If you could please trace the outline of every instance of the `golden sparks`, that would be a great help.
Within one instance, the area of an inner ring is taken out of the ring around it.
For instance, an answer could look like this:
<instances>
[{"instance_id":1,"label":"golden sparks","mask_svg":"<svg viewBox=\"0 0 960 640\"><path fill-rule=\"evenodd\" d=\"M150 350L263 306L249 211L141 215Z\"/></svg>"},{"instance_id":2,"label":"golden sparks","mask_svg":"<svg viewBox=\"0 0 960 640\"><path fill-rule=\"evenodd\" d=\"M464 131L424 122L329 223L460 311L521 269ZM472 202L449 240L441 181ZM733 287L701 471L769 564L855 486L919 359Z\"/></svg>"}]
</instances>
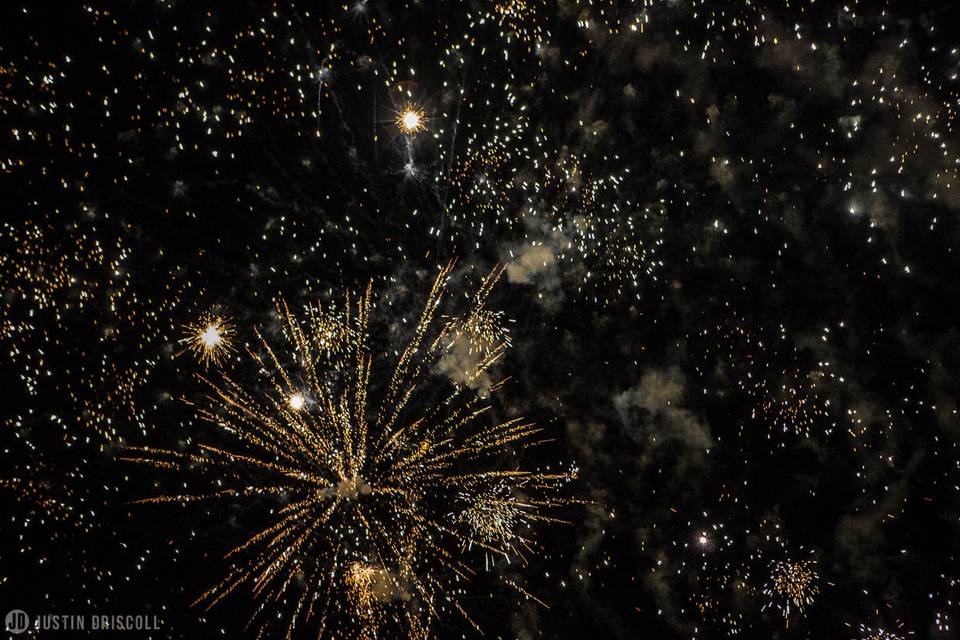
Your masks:
<instances>
[{"instance_id":1,"label":"golden sparks","mask_svg":"<svg viewBox=\"0 0 960 640\"><path fill-rule=\"evenodd\" d=\"M770 599L770 603L776 606L784 616L785 624L789 627L792 614L802 615L806 606L813 603L820 590L818 583L815 560L805 560L797 562L777 561L772 564L770 580L764 590L765 595Z\"/></svg>"},{"instance_id":2,"label":"golden sparks","mask_svg":"<svg viewBox=\"0 0 960 640\"><path fill-rule=\"evenodd\" d=\"M489 373L507 345L490 345L464 378L448 378L438 364L467 334L454 328L468 326L487 299L501 269L487 277L466 314L449 322L435 322L453 264L441 269L405 347L395 351L393 370L383 367L368 346L373 287L358 297L347 294L343 310L311 308L301 317L282 302L277 305L284 341L258 334L260 344L249 348L255 379L223 377L221 383L209 382L209 407L199 409L200 416L226 432L236 446L201 443L191 450L131 448L125 459L181 474L201 474L211 488L204 492L146 498L141 503L191 503L196 501L257 499L276 503L266 524L227 553L228 575L198 599L209 607L244 585L260 603L251 618L264 631L276 608L265 603L289 602L288 629L310 622L337 638L427 637L432 619L457 614L479 629L459 601L476 570L470 564L474 545L487 553L486 568L498 558L525 557L533 547L532 524L560 521L542 512L572 502L557 495L575 472L524 470L508 459L541 442L540 429L518 417L496 422L472 382ZM512 579L504 584L533 599Z\"/></svg>"},{"instance_id":3,"label":"golden sparks","mask_svg":"<svg viewBox=\"0 0 960 640\"><path fill-rule=\"evenodd\" d=\"M221 316L211 313L206 313L196 322L190 323L184 326L184 337L179 341L184 347L183 351L190 351L207 368L210 364L220 366L225 358L236 350L232 342L235 334L234 326Z\"/></svg>"},{"instance_id":4,"label":"golden sparks","mask_svg":"<svg viewBox=\"0 0 960 640\"><path fill-rule=\"evenodd\" d=\"M411 136L426 130L425 117L423 111L408 103L397 115L396 123L401 132Z\"/></svg>"}]
</instances>

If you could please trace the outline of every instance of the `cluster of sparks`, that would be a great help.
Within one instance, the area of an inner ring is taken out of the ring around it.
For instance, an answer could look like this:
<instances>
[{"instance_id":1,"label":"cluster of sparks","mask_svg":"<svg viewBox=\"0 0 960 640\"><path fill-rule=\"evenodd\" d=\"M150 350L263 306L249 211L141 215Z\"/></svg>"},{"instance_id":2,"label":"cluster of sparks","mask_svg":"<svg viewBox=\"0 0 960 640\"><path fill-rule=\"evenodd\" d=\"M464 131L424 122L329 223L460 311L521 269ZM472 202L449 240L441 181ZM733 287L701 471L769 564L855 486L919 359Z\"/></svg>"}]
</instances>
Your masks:
<instances>
[{"instance_id":1,"label":"cluster of sparks","mask_svg":"<svg viewBox=\"0 0 960 640\"><path fill-rule=\"evenodd\" d=\"M858 628L858 634L855 640L906 640L907 636L903 635L899 633L881 628L865 626L861 624Z\"/></svg>"},{"instance_id":2,"label":"cluster of sparks","mask_svg":"<svg viewBox=\"0 0 960 640\"><path fill-rule=\"evenodd\" d=\"M414 135L426 130L425 116L422 110L418 109L412 105L408 105L396 115L396 124L399 130L406 135Z\"/></svg>"},{"instance_id":3,"label":"cluster of sparks","mask_svg":"<svg viewBox=\"0 0 960 640\"><path fill-rule=\"evenodd\" d=\"M242 586L250 589L260 604L251 619L265 631L272 601L292 599L289 630L308 622L334 637L427 637L431 621L455 613L473 622L457 597L473 573L468 550L481 547L489 556L521 558L534 547L528 533L535 522L560 522L544 512L567 503L557 491L572 478L571 472L545 472L499 467L498 458L542 442L541 430L520 418L490 423L489 410L467 385L452 383L444 396L429 392L440 384L433 366L462 334L451 327L470 327L500 274L499 268L486 278L463 322L435 323L451 265L438 275L411 336L388 376L367 347L373 295L370 286L362 296L348 295L336 318L317 306L303 318L279 303L283 342L257 332L259 345L249 353L259 371L264 390L228 376L209 386L209 406L197 409L202 417L236 439L235 448L201 443L195 451L130 447L125 459L184 475L196 469L216 486L211 492L143 498L142 503L188 503L211 500L238 501L266 497L278 503L273 521L225 554L231 563L227 577L198 599L209 607ZM500 334L484 325L481 357L468 377L479 377L497 361L506 344L486 341ZM225 324L210 325L209 320L194 327L198 342L213 325L222 341ZM332 325L342 324L350 329L332 331Z\"/></svg>"},{"instance_id":4,"label":"cluster of sparks","mask_svg":"<svg viewBox=\"0 0 960 640\"><path fill-rule=\"evenodd\" d=\"M820 591L819 576L816 570L817 563L813 560L803 560L801 561L774 561L771 567L770 578L764 589L764 593L770 600L769 605L776 607L782 614L788 627L793 616L803 614L806 607L812 605Z\"/></svg>"},{"instance_id":5,"label":"cluster of sparks","mask_svg":"<svg viewBox=\"0 0 960 640\"><path fill-rule=\"evenodd\" d=\"M185 12L164 0L141 13L91 2L66 11L78 34L61 41L35 6L15 7L23 33L0 48L0 112L11 217L0 225L0 337L12 383L2 450L10 458L0 489L13 500L8 530L25 562L55 567L46 539L85 558L113 525L103 514L122 499L122 480L95 467L119 443L168 436L162 407L194 379L156 373L200 369L208 398L188 407L215 428L209 441L130 449L125 456L181 478L190 491L143 500L152 503L271 503L271 520L227 553L227 577L199 599L206 606L242 590L256 597L255 624L264 636L283 606L291 634L306 626L341 638L430 637L437 620L454 615L474 624L466 595L475 572L536 560L535 528L559 520L551 513L571 472L522 471L512 456L546 438L535 427L484 405L502 385L496 375L527 311L505 313L487 304L501 274L550 313L573 301L603 321L651 333L691 355L705 401L746 410L734 420L695 433L694 449L713 470L691 495L718 497L712 514L667 502L666 465L627 500L638 508L621 519L649 529L638 552L679 597L670 623L691 632L738 634L782 617L792 631L820 599L821 583L837 580L846 596L867 590L849 575L817 575L835 563L769 561L800 554L782 535L759 527L772 553L749 542L764 504L750 470L754 434L771 453L849 447L836 469L854 484L856 523L866 529L916 516L918 503L944 512L958 473L949 351L915 327L937 321L920 299L905 313L881 302L933 264L936 297L951 292L960 165L956 137L960 98L960 53L942 43L938 21L851 1L843 4L630 0L497 0L467 3L453 16L430 17L421 3L352 2L320 7L279 0L234 16L222 11ZM467 295L462 313L440 314L448 269L438 278L408 343L390 345L374 360L369 322L378 310L406 327L368 292L304 306L302 299L367 266L380 277L465 251L482 264L507 261ZM543 392L565 404L572 442L602 421L586 405L606 416L612 388L589 395L560 384ZM84 562L75 597L79 603L144 569L143 561ZM588 531L572 574L584 587L619 559ZM955 634L956 579L927 594L930 633ZM580 314L565 308L550 319L583 343L585 366L623 364L572 328ZM245 340L238 319L283 288L274 323ZM700 419L687 396L644 407L674 428ZM195 313L197 299L240 297L232 313ZM911 634L850 623L861 640L894 640ZM632 473L592 469L601 494ZM827 273L844 300L804 292ZM641 368L648 345L617 337ZM799 489L815 501L831 488L818 477ZM623 457L648 460L653 431ZM876 534L917 552L899 529ZM759 68L762 95L741 80ZM680 538L669 540L671 519L684 520ZM403 20L422 26L426 38L412 37ZM913 468L924 468L924 482L907 483ZM534 595L497 573L523 599ZM897 428L917 450L904 454Z\"/></svg>"},{"instance_id":6,"label":"cluster of sparks","mask_svg":"<svg viewBox=\"0 0 960 640\"><path fill-rule=\"evenodd\" d=\"M469 345L470 353L487 354L502 347L509 347L512 343L509 329L506 325L507 320L503 311L489 308L487 302L493 287L504 271L502 267L496 269L487 276L473 298L469 309L462 315L448 319L447 330L456 336L465 338Z\"/></svg>"},{"instance_id":7,"label":"cluster of sparks","mask_svg":"<svg viewBox=\"0 0 960 640\"><path fill-rule=\"evenodd\" d=\"M218 366L223 364L225 358L236 350L233 341L235 330L232 324L222 317L212 313L206 313L197 322L189 323L184 328L185 335L179 342L189 351L206 367L212 364Z\"/></svg>"},{"instance_id":8,"label":"cluster of sparks","mask_svg":"<svg viewBox=\"0 0 960 640\"><path fill-rule=\"evenodd\" d=\"M778 326L775 332L762 330L738 319L728 324L716 326L702 332L710 341L705 350L707 354L720 356L735 374L737 387L751 403L751 418L768 429L768 438L777 438L777 446L782 447L786 444L778 434L792 434L807 437L829 433L835 424L826 392L832 386L845 381L829 370L829 362L819 361L805 364L803 356L789 339L784 326Z\"/></svg>"}]
</instances>

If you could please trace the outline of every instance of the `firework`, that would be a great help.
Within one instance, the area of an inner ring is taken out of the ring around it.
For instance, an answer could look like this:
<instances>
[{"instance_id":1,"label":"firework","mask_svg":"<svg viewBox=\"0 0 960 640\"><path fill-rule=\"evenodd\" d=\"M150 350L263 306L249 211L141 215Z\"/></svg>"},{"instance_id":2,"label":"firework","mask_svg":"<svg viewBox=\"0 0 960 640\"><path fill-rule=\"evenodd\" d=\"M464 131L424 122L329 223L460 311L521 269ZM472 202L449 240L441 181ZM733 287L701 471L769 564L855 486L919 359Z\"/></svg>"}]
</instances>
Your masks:
<instances>
[{"instance_id":1,"label":"firework","mask_svg":"<svg viewBox=\"0 0 960 640\"><path fill-rule=\"evenodd\" d=\"M465 525L467 532L466 541L468 550L475 544L486 550L485 559L487 569L491 563L491 552L502 555L509 560L512 553L526 562L525 552L532 551L532 541L519 533L535 522L562 522L557 519L541 514L543 508L553 506L554 501L523 497L524 490L528 488L527 481L502 481L488 490L480 494L464 492L458 495L459 501L467 506L454 517L456 524ZM537 494L546 486L529 486ZM542 482L544 477L531 479L534 484Z\"/></svg>"},{"instance_id":2,"label":"firework","mask_svg":"<svg viewBox=\"0 0 960 640\"><path fill-rule=\"evenodd\" d=\"M479 353L488 354L503 345L508 347L512 344L509 330L504 325L505 314L501 311L487 308L486 303L493 288L503 272L504 267L498 267L487 276L473 298L473 302L466 314L453 318L448 318L448 329L455 338L466 338L471 354L475 352Z\"/></svg>"},{"instance_id":3,"label":"firework","mask_svg":"<svg viewBox=\"0 0 960 640\"><path fill-rule=\"evenodd\" d=\"M206 313L196 322L185 325L184 330L184 337L180 340L180 344L185 345L183 351L189 351L207 368L211 363L219 367L225 358L234 351L233 338L235 331L231 323L222 317L212 313Z\"/></svg>"},{"instance_id":4,"label":"firework","mask_svg":"<svg viewBox=\"0 0 960 640\"><path fill-rule=\"evenodd\" d=\"M526 44L528 50L532 51L543 39L544 33L540 23L540 17L537 10L544 8L535 0L504 0L494 3L492 13L500 28L500 35L508 42L514 38Z\"/></svg>"},{"instance_id":5,"label":"firework","mask_svg":"<svg viewBox=\"0 0 960 640\"><path fill-rule=\"evenodd\" d=\"M860 624L857 630L856 640L905 640L906 636L900 633L892 632L882 628L875 628ZM906 635L913 635L912 632Z\"/></svg>"},{"instance_id":6,"label":"firework","mask_svg":"<svg viewBox=\"0 0 960 640\"><path fill-rule=\"evenodd\" d=\"M783 324L773 328L764 328L740 319L733 319L703 332L701 336L711 338L703 350L718 354L725 366L730 366L738 388L751 403L750 417L768 429L768 438L778 447L787 447L787 440L777 434L792 434L805 437L830 433L836 425L828 393L831 387L843 383L844 378L831 371L830 363L823 360L816 361L799 349Z\"/></svg>"},{"instance_id":7,"label":"firework","mask_svg":"<svg viewBox=\"0 0 960 640\"><path fill-rule=\"evenodd\" d=\"M425 117L424 113L419 109L409 103L397 114L396 123L397 127L406 135L412 136L426 130Z\"/></svg>"},{"instance_id":8,"label":"firework","mask_svg":"<svg viewBox=\"0 0 960 640\"><path fill-rule=\"evenodd\" d=\"M770 578L764 589L764 593L771 601L763 608L772 605L780 610L785 620L785 624L789 626L792 613L802 615L806 607L813 603L820 590L817 583L819 577L815 569L816 565L816 560L805 560L796 562L784 561L775 561L772 565Z\"/></svg>"},{"instance_id":9,"label":"firework","mask_svg":"<svg viewBox=\"0 0 960 640\"><path fill-rule=\"evenodd\" d=\"M661 265L657 253L662 240L667 211L664 203L638 202L622 197L623 185L633 179L629 168L619 167L598 174L591 169L595 164L595 158L552 147L547 133L538 130L521 115L508 122L497 122L484 136L472 135L468 140L468 150L454 161L449 180L449 197L445 203L450 220L464 239L506 229L522 232L524 242L510 254L521 261L526 249L547 256L546 264L578 269L580 292L601 285L610 293L616 291L618 296L636 289L642 280L656 280Z\"/></svg>"},{"instance_id":10,"label":"firework","mask_svg":"<svg viewBox=\"0 0 960 640\"><path fill-rule=\"evenodd\" d=\"M288 402L290 409L294 411L300 411L306 405L306 400L302 393L294 393L289 397Z\"/></svg>"},{"instance_id":11,"label":"firework","mask_svg":"<svg viewBox=\"0 0 960 640\"><path fill-rule=\"evenodd\" d=\"M496 461L534 444L539 429L519 418L492 424L486 418L488 409L466 383L441 378L435 365L462 336L448 323L434 323L452 265L446 266L435 281L411 337L391 368L385 371L368 351L367 340L372 300L371 288L355 299L348 294L339 320L351 329L330 333L329 317L309 309L304 320L279 303L285 341L272 340L259 333L260 345L249 352L261 374L255 385L224 376L221 383L208 382L210 406L199 411L201 417L228 432L237 446L199 445L196 451L132 448L125 459L183 474L199 472L217 487L209 492L148 498L143 503L188 503L200 500L236 500L259 497L276 500L275 519L226 554L232 563L228 576L197 599L210 607L241 586L249 587L260 603L250 623L264 613L259 630L265 631L267 603L293 601L288 630L312 620L324 632L341 637L421 637L438 616L455 612L472 622L458 599L473 572L466 552L475 545L507 558L532 548L527 529L537 521L557 521L541 512L566 503L556 493L573 475L503 468ZM485 301L500 271L488 275L465 318L473 317ZM480 359L470 375L475 378L487 371L504 351L502 343ZM460 516L449 518L450 505L456 505Z\"/></svg>"},{"instance_id":12,"label":"firework","mask_svg":"<svg viewBox=\"0 0 960 640\"><path fill-rule=\"evenodd\" d=\"M697 589L690 597L691 602L705 622L728 636L736 636L742 632L743 614L730 605L731 600L735 601L752 593L752 587L748 584L749 574L743 573L739 569L726 569L713 574L697 574L695 578Z\"/></svg>"}]
</instances>

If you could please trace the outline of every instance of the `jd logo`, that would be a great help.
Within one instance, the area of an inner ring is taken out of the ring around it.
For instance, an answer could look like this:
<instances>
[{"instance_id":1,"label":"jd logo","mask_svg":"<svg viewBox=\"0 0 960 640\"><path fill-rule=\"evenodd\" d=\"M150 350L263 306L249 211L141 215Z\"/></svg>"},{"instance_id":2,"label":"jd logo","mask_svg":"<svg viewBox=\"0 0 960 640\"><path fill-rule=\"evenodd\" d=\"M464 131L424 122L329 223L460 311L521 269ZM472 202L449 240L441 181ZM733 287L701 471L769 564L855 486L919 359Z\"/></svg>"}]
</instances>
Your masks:
<instances>
[{"instance_id":1,"label":"jd logo","mask_svg":"<svg viewBox=\"0 0 960 640\"><path fill-rule=\"evenodd\" d=\"M5 630L10 633L19 634L27 630L29 626L29 617L25 611L17 609L15 609L8 612L5 618Z\"/></svg>"}]
</instances>

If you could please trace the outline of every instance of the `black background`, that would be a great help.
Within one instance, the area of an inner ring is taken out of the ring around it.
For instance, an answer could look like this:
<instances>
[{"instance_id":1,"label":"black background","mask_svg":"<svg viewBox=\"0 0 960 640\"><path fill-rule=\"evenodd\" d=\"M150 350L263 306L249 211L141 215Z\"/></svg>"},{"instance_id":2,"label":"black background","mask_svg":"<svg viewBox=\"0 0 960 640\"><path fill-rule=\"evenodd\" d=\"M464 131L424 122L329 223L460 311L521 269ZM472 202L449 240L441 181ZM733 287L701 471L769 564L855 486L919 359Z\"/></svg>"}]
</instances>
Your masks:
<instances>
[{"instance_id":1,"label":"black background","mask_svg":"<svg viewBox=\"0 0 960 640\"><path fill-rule=\"evenodd\" d=\"M496 370L512 377L495 402L500 415L522 414L545 427L557 441L535 454L537 464L576 464L581 472L570 494L592 502L563 514L572 524L539 530L540 549L523 571L526 587L551 606L545 610L483 576L464 603L491 638L653 637L860 638L860 625L918 638L957 638L957 291L960 192L956 130L960 65L950 3L530 2L519 19L502 21L493 2L258 3L126 2L75 5L5 4L0 22L0 141L3 394L0 591L4 609L65 613L157 613L166 621L161 637L238 636L252 603L241 593L207 613L188 605L223 574L222 553L255 525L257 506L135 507L127 503L182 482L115 459L122 443L171 446L199 427L189 407L175 398L198 395L196 362L177 354L181 326L212 306L225 311L248 340L254 326L269 326L275 297L299 304L374 280L386 346L397 343L440 265L458 259L452 290L467 293L498 261L512 264L490 303L508 314L514 347ZM762 592L773 561L815 559L820 592L802 616L785 619ZM397 132L398 84L424 110L429 131L410 139ZM487 142L509 152L482 170L465 159ZM435 626L437 638L476 634L454 617ZM461 193L481 179L499 184L495 194L468 200ZM562 183L544 177L545 171L573 167Z\"/></svg>"}]
</instances>

